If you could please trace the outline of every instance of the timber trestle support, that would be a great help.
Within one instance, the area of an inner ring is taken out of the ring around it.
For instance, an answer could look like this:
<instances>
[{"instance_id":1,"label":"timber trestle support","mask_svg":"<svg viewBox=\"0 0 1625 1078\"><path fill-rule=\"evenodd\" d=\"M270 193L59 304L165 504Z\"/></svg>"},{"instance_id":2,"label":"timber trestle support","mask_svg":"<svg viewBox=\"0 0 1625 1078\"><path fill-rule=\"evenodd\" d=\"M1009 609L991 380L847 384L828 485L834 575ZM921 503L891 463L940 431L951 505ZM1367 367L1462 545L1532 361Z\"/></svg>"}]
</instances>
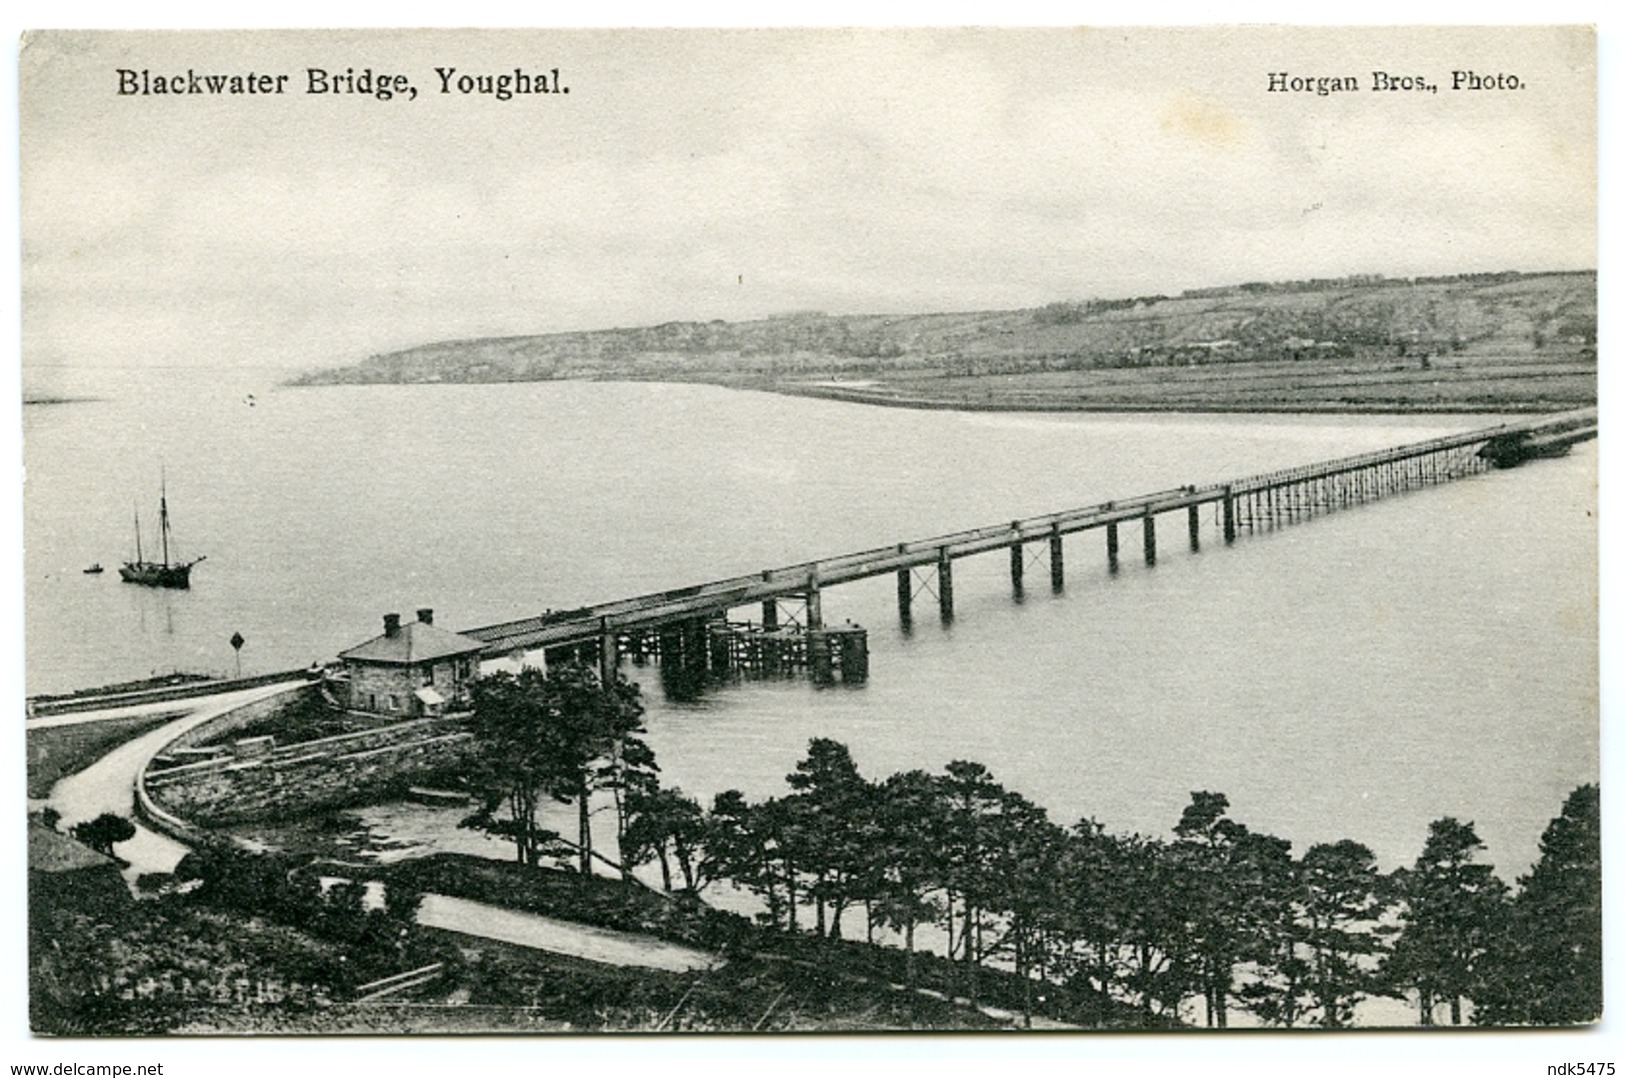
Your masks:
<instances>
[{"instance_id":1,"label":"timber trestle support","mask_svg":"<svg viewBox=\"0 0 1625 1078\"><path fill-rule=\"evenodd\" d=\"M1026 598L1028 563L1047 559L1052 594L1065 592L1065 536L1096 529L1104 530L1107 574L1121 571L1120 524L1139 527L1146 567L1156 566L1157 554L1157 516L1184 510L1190 551L1201 551L1204 509L1211 506L1210 522L1228 546L1241 535L1272 530L1381 499L1566 452L1573 444L1597 436L1597 409L1591 408L1482 429L1200 487L1190 486L794 565L739 577L468 630L463 634L485 641L487 658L540 649L550 661L594 662L607 677L624 657L690 675L773 676L806 669L817 683L861 683L868 676L868 633L857 625L826 627L822 602L827 588L877 576L894 576L899 621L905 634L914 628L914 601L927 591L936 597L941 624L950 626L955 616L954 561L998 549L1007 551L1012 597L1019 602ZM732 611L760 611L760 621L732 621Z\"/></svg>"}]
</instances>

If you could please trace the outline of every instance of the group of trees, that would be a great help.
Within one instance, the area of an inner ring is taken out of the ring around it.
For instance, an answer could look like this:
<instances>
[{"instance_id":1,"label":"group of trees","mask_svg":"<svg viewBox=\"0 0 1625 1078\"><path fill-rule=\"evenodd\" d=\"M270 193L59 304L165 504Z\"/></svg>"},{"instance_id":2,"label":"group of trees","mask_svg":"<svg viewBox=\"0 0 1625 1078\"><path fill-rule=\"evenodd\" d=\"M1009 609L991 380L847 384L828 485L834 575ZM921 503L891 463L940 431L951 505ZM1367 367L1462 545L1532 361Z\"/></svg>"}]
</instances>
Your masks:
<instances>
[{"instance_id":1,"label":"group of trees","mask_svg":"<svg viewBox=\"0 0 1625 1078\"><path fill-rule=\"evenodd\" d=\"M620 675L604 686L591 668L570 662L547 672L535 668L486 676L475 683L472 725L476 750L471 762L471 782L482 801L461 824L512 841L519 862L535 866L545 858L573 852L580 873L591 873L594 854L591 816L593 795L605 791L614 798L618 839L627 831L626 796L658 789L654 756L642 738L642 706L638 687ZM537 822L543 798L577 806L577 835L573 842Z\"/></svg>"},{"instance_id":2,"label":"group of trees","mask_svg":"<svg viewBox=\"0 0 1625 1078\"><path fill-rule=\"evenodd\" d=\"M1179 1020L1198 999L1202 1022L1222 1029L1238 1007L1270 1026L1347 1026L1360 1000L1379 995L1413 998L1423 1025L1445 1008L1452 1023L1464 1022L1469 999L1475 1023L1582 1022L1600 1014L1600 874L1595 785L1576 790L1546 836L1543 859L1514 895L1477 857L1484 848L1471 824L1447 817L1432 823L1424 849L1412 867L1384 874L1368 848L1351 840L1314 845L1295 859L1286 840L1253 831L1230 816L1224 794L1196 791L1169 838L1112 834L1092 819L1064 828L977 763L954 761L940 775L910 770L870 783L840 743L817 738L787 780L790 793L753 803L735 790L720 794L708 811L679 791L654 789L629 799L629 862L660 862L664 881L697 891L726 880L759 895L771 924L839 939L856 911L869 941L879 928L893 931L913 960L917 930L932 925L948 955L960 964L963 992L975 999L977 971L994 964L1022 975L1033 991L1064 991L1085 1011L1132 1005L1150 1026Z\"/></svg>"},{"instance_id":3,"label":"group of trees","mask_svg":"<svg viewBox=\"0 0 1625 1078\"><path fill-rule=\"evenodd\" d=\"M250 916L261 916L346 946L349 955L356 958L356 974L372 976L395 972L410 938L422 895L406 887L392 887L384 891L382 904L368 908L365 883L340 878L324 885L314 869L296 859L246 850L223 844L200 846L181 859L174 872L174 880L185 885L185 899L193 904Z\"/></svg>"},{"instance_id":4,"label":"group of trees","mask_svg":"<svg viewBox=\"0 0 1625 1078\"><path fill-rule=\"evenodd\" d=\"M840 940L857 917L865 940L901 940L911 983L921 929L959 965L962 992L975 999L978 972L993 966L1016 972L1035 992L1061 991L1086 1012L1134 1007L1149 1025L1177 1022L1198 999L1205 1024L1224 1028L1237 1007L1274 1026L1347 1026L1361 1000L1378 995L1413 998L1424 1026L1445 1009L1449 1019L1494 1024L1579 1022L1600 1014L1600 855L1597 787L1576 789L1546 832L1540 862L1513 892L1478 858L1484 847L1471 824L1449 817L1433 822L1417 862L1392 874L1381 871L1371 850L1352 840L1318 844L1294 858L1289 841L1252 830L1232 817L1224 794L1196 791L1168 838L1114 834L1092 819L1065 828L975 762L955 761L937 775L913 769L871 782L839 742L816 737L787 779L788 793L754 802L730 789L705 806L676 788L664 788L643 734L638 689L619 676L605 687L589 667L566 665L485 679L476 687L474 723L481 807L466 823L513 840L520 862L567 857L585 874L593 860L590 802L600 792L613 798L621 871L657 865L664 889L696 894L725 881L758 896L768 925ZM543 797L577 805L579 829L574 843L536 824Z\"/></svg>"},{"instance_id":5,"label":"group of trees","mask_svg":"<svg viewBox=\"0 0 1625 1078\"><path fill-rule=\"evenodd\" d=\"M1043 808L1001 785L983 765L956 760L941 775L908 770L873 784L860 775L844 745L817 738L787 780L791 793L752 804L736 791L718 795L709 813L673 792L632 802L635 833L655 839L625 853L631 860L675 858L699 887L724 878L760 896L770 922L793 931L812 913L812 932L839 939L845 931L844 915L860 909L866 938L883 928L896 932L912 957L919 928L933 926L949 956L960 963L962 992L975 999L978 973L992 963L1013 970L1037 990L1062 985L1087 1011L1132 1004L1148 1026L1178 1021L1186 1000L1201 998L1207 1024L1222 1027L1237 1002L1274 1025L1346 1025L1354 1003L1378 987L1376 963L1391 903L1370 851L1352 842L1316 847L1294 862L1286 841L1253 833L1227 815L1228 801L1221 793L1196 792L1170 840L1113 834L1091 819L1068 829L1051 822Z\"/></svg>"}]
</instances>

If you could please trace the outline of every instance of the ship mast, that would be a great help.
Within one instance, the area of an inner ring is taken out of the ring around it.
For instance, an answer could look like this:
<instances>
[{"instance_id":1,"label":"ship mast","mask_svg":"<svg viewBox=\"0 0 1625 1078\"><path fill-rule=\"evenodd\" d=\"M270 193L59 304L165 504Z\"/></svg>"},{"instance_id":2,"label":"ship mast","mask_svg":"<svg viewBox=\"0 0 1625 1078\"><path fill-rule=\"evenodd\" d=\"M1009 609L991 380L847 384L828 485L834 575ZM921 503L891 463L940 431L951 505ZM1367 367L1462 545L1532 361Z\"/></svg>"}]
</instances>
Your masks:
<instances>
[{"instance_id":1,"label":"ship mast","mask_svg":"<svg viewBox=\"0 0 1625 1078\"><path fill-rule=\"evenodd\" d=\"M137 553L136 564L141 564L143 560L141 541L141 533L139 521L139 512L138 508L134 510L135 518L135 534Z\"/></svg>"},{"instance_id":2,"label":"ship mast","mask_svg":"<svg viewBox=\"0 0 1625 1078\"><path fill-rule=\"evenodd\" d=\"M163 565L166 569L169 565L169 523L166 491L164 482L161 478L160 522Z\"/></svg>"}]
</instances>

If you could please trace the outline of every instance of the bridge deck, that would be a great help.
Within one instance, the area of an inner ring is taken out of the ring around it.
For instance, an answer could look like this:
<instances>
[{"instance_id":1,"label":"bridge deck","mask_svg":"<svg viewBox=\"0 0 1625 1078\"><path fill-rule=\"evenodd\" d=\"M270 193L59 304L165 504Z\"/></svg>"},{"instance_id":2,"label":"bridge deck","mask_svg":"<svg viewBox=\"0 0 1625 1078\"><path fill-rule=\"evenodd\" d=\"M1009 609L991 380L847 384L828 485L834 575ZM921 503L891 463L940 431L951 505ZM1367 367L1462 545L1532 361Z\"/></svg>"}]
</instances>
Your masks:
<instances>
[{"instance_id":1,"label":"bridge deck","mask_svg":"<svg viewBox=\"0 0 1625 1078\"><path fill-rule=\"evenodd\" d=\"M810 590L925 566L960 557L1115 524L1285 486L1357 472L1436 453L1481 446L1495 439L1537 438L1552 432L1595 431L1596 407L1545 417L1539 417L1199 487L1184 487L767 570L752 574L466 630L463 634L486 642L488 657L515 651L596 641L605 633L656 626L777 598L803 595Z\"/></svg>"}]
</instances>

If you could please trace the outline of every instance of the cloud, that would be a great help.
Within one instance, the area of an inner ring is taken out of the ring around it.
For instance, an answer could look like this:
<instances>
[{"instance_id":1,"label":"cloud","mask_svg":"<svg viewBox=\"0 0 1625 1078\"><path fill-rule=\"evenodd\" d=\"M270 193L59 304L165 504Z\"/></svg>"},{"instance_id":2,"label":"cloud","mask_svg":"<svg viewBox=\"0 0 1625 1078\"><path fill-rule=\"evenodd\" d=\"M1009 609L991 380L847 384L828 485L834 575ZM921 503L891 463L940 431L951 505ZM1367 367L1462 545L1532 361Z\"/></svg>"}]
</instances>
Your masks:
<instances>
[{"instance_id":1,"label":"cloud","mask_svg":"<svg viewBox=\"0 0 1625 1078\"><path fill-rule=\"evenodd\" d=\"M1588 265L1595 240L1594 123L1585 57L1569 38L1533 35L1526 57L1548 90L1521 97L1396 99L1356 95L1278 99L1261 80L1270 64L1359 68L1378 40L1416 64L1454 41L1420 32L1389 38L1276 30L1247 33L863 32L668 35L286 36L230 39L238 58L268 71L354 55L433 87L432 66L564 65L577 93L544 103L427 96L415 103L293 98L260 102L114 101L95 88L108 63L182 66L209 59L211 38L88 37L50 64L25 53L23 189L25 318L29 353L128 363L132 354L184 354L192 345L244 357L314 356L325 363L430 339L718 317L743 319L794 308L883 311L1034 305L1058 298L1164 291L1237 280L1360 272L1408 273Z\"/></svg>"}]
</instances>

